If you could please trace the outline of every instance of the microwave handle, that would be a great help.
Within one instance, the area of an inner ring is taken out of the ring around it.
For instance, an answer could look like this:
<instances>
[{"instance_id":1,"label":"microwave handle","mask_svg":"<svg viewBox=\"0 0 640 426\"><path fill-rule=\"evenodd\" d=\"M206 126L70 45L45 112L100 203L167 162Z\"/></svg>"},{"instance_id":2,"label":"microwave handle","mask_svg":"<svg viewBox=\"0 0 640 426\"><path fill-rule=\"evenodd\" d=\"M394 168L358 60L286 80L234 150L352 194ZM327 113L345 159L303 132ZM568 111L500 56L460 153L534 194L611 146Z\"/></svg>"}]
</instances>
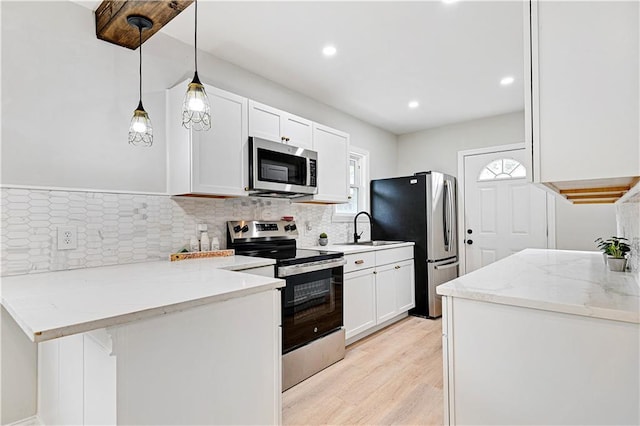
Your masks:
<instances>
[{"instance_id":1,"label":"microwave handle","mask_svg":"<svg viewBox=\"0 0 640 426\"><path fill-rule=\"evenodd\" d=\"M311 187L317 187L317 160L309 158L306 158L306 180L305 185ZM313 168L315 172L315 176L312 176L312 172L311 174L312 169L311 164L312 166L312 161L315 166L314 168ZM316 185L312 185L312 182L316 183L314 184ZM315 179L311 178L315 177Z\"/></svg>"}]
</instances>

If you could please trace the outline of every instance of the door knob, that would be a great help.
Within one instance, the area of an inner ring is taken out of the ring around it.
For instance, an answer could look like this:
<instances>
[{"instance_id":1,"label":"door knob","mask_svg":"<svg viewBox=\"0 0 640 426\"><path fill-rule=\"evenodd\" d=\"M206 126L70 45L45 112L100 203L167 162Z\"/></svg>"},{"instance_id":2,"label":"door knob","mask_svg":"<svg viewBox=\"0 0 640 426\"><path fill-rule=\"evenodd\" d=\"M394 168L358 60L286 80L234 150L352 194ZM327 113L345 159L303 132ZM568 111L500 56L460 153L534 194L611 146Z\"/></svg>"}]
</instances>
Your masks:
<instances>
[{"instance_id":1,"label":"door knob","mask_svg":"<svg viewBox=\"0 0 640 426\"><path fill-rule=\"evenodd\" d=\"M473 244L473 240L469 239L467 239L466 242L468 245L472 245Z\"/></svg>"},{"instance_id":2,"label":"door knob","mask_svg":"<svg viewBox=\"0 0 640 426\"><path fill-rule=\"evenodd\" d=\"M470 234L472 234L473 230L472 232L472 229L467 229L467 233Z\"/></svg>"}]
</instances>

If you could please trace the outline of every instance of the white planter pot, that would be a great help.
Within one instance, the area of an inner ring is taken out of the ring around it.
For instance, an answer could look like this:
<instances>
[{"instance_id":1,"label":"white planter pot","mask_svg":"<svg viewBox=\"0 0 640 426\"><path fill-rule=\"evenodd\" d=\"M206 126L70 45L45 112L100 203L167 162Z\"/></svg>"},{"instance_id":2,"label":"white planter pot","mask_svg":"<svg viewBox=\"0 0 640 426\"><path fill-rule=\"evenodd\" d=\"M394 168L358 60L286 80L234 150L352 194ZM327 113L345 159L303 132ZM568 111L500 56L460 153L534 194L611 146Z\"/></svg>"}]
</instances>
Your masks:
<instances>
[{"instance_id":1,"label":"white planter pot","mask_svg":"<svg viewBox=\"0 0 640 426\"><path fill-rule=\"evenodd\" d=\"M328 243L328 238L319 238L319 240L318 241L320 246L326 246Z\"/></svg>"},{"instance_id":2,"label":"white planter pot","mask_svg":"<svg viewBox=\"0 0 640 426\"><path fill-rule=\"evenodd\" d=\"M619 272L624 272L626 269L627 259L625 258L619 258L609 257L608 259L608 263L610 271Z\"/></svg>"}]
</instances>

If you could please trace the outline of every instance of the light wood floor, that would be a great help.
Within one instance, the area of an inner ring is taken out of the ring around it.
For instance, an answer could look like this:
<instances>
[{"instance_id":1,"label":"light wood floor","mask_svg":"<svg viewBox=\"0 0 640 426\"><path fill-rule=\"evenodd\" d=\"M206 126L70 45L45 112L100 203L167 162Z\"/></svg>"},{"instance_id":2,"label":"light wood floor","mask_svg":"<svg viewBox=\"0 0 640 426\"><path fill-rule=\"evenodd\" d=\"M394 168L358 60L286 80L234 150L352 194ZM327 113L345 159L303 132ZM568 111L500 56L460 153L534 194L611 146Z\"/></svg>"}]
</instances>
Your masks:
<instances>
[{"instance_id":1,"label":"light wood floor","mask_svg":"<svg viewBox=\"0 0 640 426\"><path fill-rule=\"evenodd\" d=\"M443 419L441 320L427 320L411 316L391 326L348 347L345 359L335 364L285 392L283 396L283 424L288 425L319 425L323 424L340 425L365 424L370 425L442 425Z\"/></svg>"}]
</instances>

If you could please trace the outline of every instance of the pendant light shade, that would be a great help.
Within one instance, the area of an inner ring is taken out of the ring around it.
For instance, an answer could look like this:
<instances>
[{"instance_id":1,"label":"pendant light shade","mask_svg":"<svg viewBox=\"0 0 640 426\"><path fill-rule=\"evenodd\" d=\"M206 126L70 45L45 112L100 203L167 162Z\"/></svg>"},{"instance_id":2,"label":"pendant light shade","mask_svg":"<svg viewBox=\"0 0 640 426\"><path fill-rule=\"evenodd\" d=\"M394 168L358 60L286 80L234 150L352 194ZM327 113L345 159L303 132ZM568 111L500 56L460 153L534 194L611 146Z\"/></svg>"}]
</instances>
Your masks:
<instances>
[{"instance_id":1,"label":"pendant light shade","mask_svg":"<svg viewBox=\"0 0 640 426\"><path fill-rule=\"evenodd\" d=\"M204 87L199 79L197 69L197 6L198 8L197 0L195 0L194 52L195 60L195 71L193 80L189 85L184 99L182 113L182 123L185 128L199 131L204 130L209 130L211 126L210 104Z\"/></svg>"},{"instance_id":2,"label":"pendant light shade","mask_svg":"<svg viewBox=\"0 0 640 426\"><path fill-rule=\"evenodd\" d=\"M152 22L148 19L141 16L133 15L126 18L129 24L138 28L140 44L139 45L139 103L134 113L130 123L128 140L130 145L144 147L150 147L153 142L153 128L147 112L144 109L142 102L142 31L152 27Z\"/></svg>"}]
</instances>

